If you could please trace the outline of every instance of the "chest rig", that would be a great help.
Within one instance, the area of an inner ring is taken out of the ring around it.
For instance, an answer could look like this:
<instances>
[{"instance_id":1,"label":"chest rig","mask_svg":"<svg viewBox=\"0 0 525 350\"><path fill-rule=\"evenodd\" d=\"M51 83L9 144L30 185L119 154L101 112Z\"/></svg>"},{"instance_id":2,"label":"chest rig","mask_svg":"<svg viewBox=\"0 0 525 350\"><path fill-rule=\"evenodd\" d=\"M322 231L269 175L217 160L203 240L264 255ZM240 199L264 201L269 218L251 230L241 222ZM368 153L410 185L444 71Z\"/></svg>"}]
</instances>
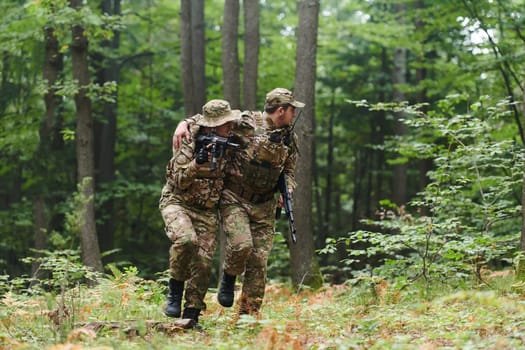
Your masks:
<instances>
[{"instance_id":1,"label":"chest rig","mask_svg":"<svg viewBox=\"0 0 525 350\"><path fill-rule=\"evenodd\" d=\"M225 163L224 158L220 157L212 170L211 163L201 164L195 171L191 178L186 181L190 182L187 187L183 188L178 187L176 182L186 182L182 178L178 181L173 181L173 194L188 206L203 209L216 207L218 203L223 186L223 180L225 169ZM168 166L168 178L185 177L185 169L197 155L198 151L195 144L194 143L182 146L177 156L173 158ZM198 135L199 130L198 126L191 129L193 135Z\"/></svg>"},{"instance_id":2,"label":"chest rig","mask_svg":"<svg viewBox=\"0 0 525 350\"><path fill-rule=\"evenodd\" d=\"M258 127L252 141L242 153L239 166L242 176L234 181L229 182L227 187L243 198L256 203L264 202L273 198L276 186L279 176L283 169L291 151L292 144L290 132L289 128L285 128L270 130L266 130L262 127Z\"/></svg>"}]
</instances>

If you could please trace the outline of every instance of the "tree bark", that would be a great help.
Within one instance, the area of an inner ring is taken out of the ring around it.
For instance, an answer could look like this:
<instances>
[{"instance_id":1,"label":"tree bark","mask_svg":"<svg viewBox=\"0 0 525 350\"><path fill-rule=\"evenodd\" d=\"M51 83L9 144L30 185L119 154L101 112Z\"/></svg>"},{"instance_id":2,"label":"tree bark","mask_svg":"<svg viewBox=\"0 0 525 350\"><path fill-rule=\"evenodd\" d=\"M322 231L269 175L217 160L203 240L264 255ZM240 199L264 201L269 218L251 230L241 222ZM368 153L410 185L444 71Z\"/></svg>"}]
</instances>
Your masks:
<instances>
[{"instance_id":1,"label":"tree bark","mask_svg":"<svg viewBox=\"0 0 525 350\"><path fill-rule=\"evenodd\" d=\"M315 96L316 62L318 19L320 4L319 0L306 0L298 2L299 19L296 62L295 93L297 99L306 103L301 119L297 123L297 127L299 155L297 163L296 174L298 188L294 194L294 205L297 219L298 244L290 244L292 281L295 286L308 285L315 289L321 286L322 282L319 266L314 254L312 198L313 171L315 155L314 135L315 129Z\"/></svg>"},{"instance_id":2,"label":"tree bark","mask_svg":"<svg viewBox=\"0 0 525 350\"><path fill-rule=\"evenodd\" d=\"M394 48L393 63L394 65L392 74L393 90L393 102L402 102L406 100L405 94L401 89L401 85L405 84L407 71L406 63L407 57L407 49L403 48ZM407 163L395 164L393 167L393 191L392 198L393 202L400 206L405 204L407 200ZM403 117L403 113L395 113L394 132L396 136L401 136L406 135L407 131L406 125L399 120ZM405 5L403 4L395 5L398 18L402 18L405 11Z\"/></svg>"},{"instance_id":3,"label":"tree bark","mask_svg":"<svg viewBox=\"0 0 525 350\"><path fill-rule=\"evenodd\" d=\"M2 66L0 87L1 91L8 91L9 72L10 68L9 52L6 50L2 50ZM8 97L3 93L0 96L0 116L3 116L7 105L9 101Z\"/></svg>"},{"instance_id":4,"label":"tree bark","mask_svg":"<svg viewBox=\"0 0 525 350\"><path fill-rule=\"evenodd\" d=\"M95 152L96 183L98 188L105 184L111 184L115 179L115 148L117 132L118 93L114 92L111 96L114 102L106 101L102 101L100 106L101 110L102 120L94 122ZM99 209L99 223L97 229L99 243L101 252L113 250L114 248L115 227L113 218L114 216L114 202L112 197L108 197L106 201L102 203ZM97 60L97 83L101 85L111 82L118 84L120 77L120 69L116 60L101 54L96 56ZM104 0L102 3L102 12L112 15L120 15L120 0ZM118 50L120 42L120 32L116 30L112 39L103 41L101 45L114 53ZM107 262L113 261L109 255L104 261Z\"/></svg>"},{"instance_id":5,"label":"tree bark","mask_svg":"<svg viewBox=\"0 0 525 350\"><path fill-rule=\"evenodd\" d=\"M191 0L181 0L180 26L181 48L181 62L184 108L184 115L187 117L194 115L196 113L195 108L194 87L192 63L192 51L191 14Z\"/></svg>"},{"instance_id":6,"label":"tree bark","mask_svg":"<svg viewBox=\"0 0 525 350\"><path fill-rule=\"evenodd\" d=\"M522 251L525 251L525 167L523 172L522 191L522 198L521 202L522 206L522 223L521 232L520 247ZM523 84L524 88L522 108L522 117L525 122L525 83ZM525 157L525 153L523 156Z\"/></svg>"},{"instance_id":7,"label":"tree bark","mask_svg":"<svg viewBox=\"0 0 525 350\"><path fill-rule=\"evenodd\" d=\"M239 15L239 0L225 0L222 36L222 56L223 80L223 91L224 99L230 102L231 107L235 109L240 108L240 73L238 51L238 37Z\"/></svg>"},{"instance_id":8,"label":"tree bark","mask_svg":"<svg viewBox=\"0 0 525 350\"><path fill-rule=\"evenodd\" d=\"M44 96L45 110L45 117L40 126L39 131L40 140L38 154L43 155L48 155L48 157L40 157L34 162L37 164L36 172L47 173L47 165L45 164L53 154L51 150L53 146L61 146L56 140L61 137L53 132L61 119L59 106L61 102L61 97L56 94L54 85L63 69L63 56L59 50L59 44L53 27L44 27L45 47L45 56L43 70L43 78L47 83L48 90ZM47 233L49 232L50 214L48 208L53 206L55 201L50 195L50 191L43 181L38 185L39 189L33 203L34 231L34 248L37 250L43 250L47 248ZM40 277L38 271L40 263L36 262L32 266L32 276L36 278ZM37 257L42 256L38 252Z\"/></svg>"},{"instance_id":9,"label":"tree bark","mask_svg":"<svg viewBox=\"0 0 525 350\"><path fill-rule=\"evenodd\" d=\"M427 57L424 56L419 58L420 64L420 68L416 68L416 80L413 85L420 87L417 93L416 102L419 103L423 103L428 101L427 96L427 90L425 86L422 82L426 79L427 71L423 63L425 62ZM419 172L418 187L417 192L423 191L430 181L427 175L428 172L432 169L433 161L432 159L421 159L418 164ZM425 28L425 23L419 16L416 22L416 32L422 32ZM422 11L426 8L423 0L418 0L416 3L416 11ZM425 45L421 42L421 46Z\"/></svg>"},{"instance_id":10,"label":"tree bark","mask_svg":"<svg viewBox=\"0 0 525 350\"><path fill-rule=\"evenodd\" d=\"M259 0L244 0L244 26L245 30L244 39L244 57L243 80L243 109L250 110L257 110L257 95L258 61L260 41L259 20Z\"/></svg>"},{"instance_id":11,"label":"tree bark","mask_svg":"<svg viewBox=\"0 0 525 350\"><path fill-rule=\"evenodd\" d=\"M72 55L72 69L73 79L77 81L79 89L75 97L76 113L77 117L76 136L77 170L78 180L83 198L83 205L79 209L82 214L82 221L80 227L80 236L82 256L82 260L85 265L91 267L96 271L101 271L103 269L96 230L94 204L94 149L93 120L91 108L91 102L87 94L87 88L89 84L88 47L88 40L84 33L84 28L79 25L74 25L72 29L72 43L71 47ZM78 10L82 5L82 0L70 0L71 7Z\"/></svg>"},{"instance_id":12,"label":"tree bark","mask_svg":"<svg viewBox=\"0 0 525 350\"><path fill-rule=\"evenodd\" d=\"M327 235L332 229L332 221L333 187L333 171L329 170L334 168L335 164L334 155L334 129L336 109L335 102L336 88L332 84L331 93L330 109L327 128L328 129L327 144L327 160L326 185L324 193L324 213L320 232L318 232L317 242L316 246L319 248L324 247ZM313 163L315 168L315 160Z\"/></svg>"},{"instance_id":13,"label":"tree bark","mask_svg":"<svg viewBox=\"0 0 525 350\"><path fill-rule=\"evenodd\" d=\"M521 251L525 251L525 168L523 169L522 192L522 196L521 200L522 210L521 208L522 214L521 234L520 241L520 247ZM516 281L525 281L525 258L523 255L518 257L518 260L516 266ZM524 86L522 109L522 117L525 122L525 83L522 85ZM525 153L523 155L525 158Z\"/></svg>"},{"instance_id":14,"label":"tree bark","mask_svg":"<svg viewBox=\"0 0 525 350\"><path fill-rule=\"evenodd\" d=\"M204 5L204 0L192 0L191 3L192 50L193 74L193 84L194 90L193 94L194 100L193 113L199 113L206 102L207 89L206 85L205 68L205 28Z\"/></svg>"}]
</instances>

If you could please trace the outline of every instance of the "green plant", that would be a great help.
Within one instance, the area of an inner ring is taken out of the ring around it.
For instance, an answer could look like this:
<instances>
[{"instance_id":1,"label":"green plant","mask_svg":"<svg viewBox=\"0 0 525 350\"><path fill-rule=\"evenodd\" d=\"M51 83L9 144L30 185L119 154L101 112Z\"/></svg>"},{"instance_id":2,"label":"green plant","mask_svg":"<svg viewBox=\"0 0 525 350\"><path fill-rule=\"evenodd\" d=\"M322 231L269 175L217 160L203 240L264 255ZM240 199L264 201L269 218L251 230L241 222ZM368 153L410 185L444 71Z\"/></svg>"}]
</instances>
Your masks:
<instances>
[{"instance_id":1,"label":"green plant","mask_svg":"<svg viewBox=\"0 0 525 350\"><path fill-rule=\"evenodd\" d=\"M428 174L431 183L406 207L400 207L388 201L384 201L376 219L362 221L364 229L352 232L338 240L330 240L321 253L334 253L336 244L345 244L349 258L343 261L347 266L359 261L369 261L373 259L377 262L370 270L377 275L408 282L423 278L429 287L432 277L442 279L475 277L483 282L482 269L488 266L510 264L518 246L519 221L521 208L519 198L523 167L522 150L509 136L509 131L501 130L501 121L509 116L509 101L492 102L487 96L472 105L466 113L458 113L459 105L465 101L465 96L452 96L438 103L436 109L424 114L414 107L377 105L369 108L400 108L413 115L403 121L416 131L409 140L397 140L388 144L407 158L433 157L435 166Z\"/></svg>"}]
</instances>

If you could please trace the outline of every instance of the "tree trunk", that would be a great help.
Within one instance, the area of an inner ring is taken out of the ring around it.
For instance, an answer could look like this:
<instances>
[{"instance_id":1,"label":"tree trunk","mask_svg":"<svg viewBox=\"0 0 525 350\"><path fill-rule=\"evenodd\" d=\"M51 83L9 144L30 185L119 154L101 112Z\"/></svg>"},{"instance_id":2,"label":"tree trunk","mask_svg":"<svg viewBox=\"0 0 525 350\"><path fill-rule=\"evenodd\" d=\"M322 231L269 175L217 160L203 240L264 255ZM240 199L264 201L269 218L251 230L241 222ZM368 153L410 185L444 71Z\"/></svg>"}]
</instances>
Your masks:
<instances>
[{"instance_id":1,"label":"tree trunk","mask_svg":"<svg viewBox=\"0 0 525 350\"><path fill-rule=\"evenodd\" d=\"M230 102L231 107L235 109L240 108L240 73L238 53L238 37L239 15L239 0L225 0L224 11L224 15L222 35L222 56L223 80L223 89L224 99Z\"/></svg>"},{"instance_id":2,"label":"tree trunk","mask_svg":"<svg viewBox=\"0 0 525 350\"><path fill-rule=\"evenodd\" d=\"M333 178L331 169L334 169L334 134L335 112L336 111L335 102L336 88L332 85L331 93L330 110L328 120L327 153L328 151L327 158L326 187L324 193L324 214L320 232L318 232L317 243L316 247L323 247L325 244L327 233L332 232L332 207L333 201L332 197L333 191Z\"/></svg>"},{"instance_id":3,"label":"tree trunk","mask_svg":"<svg viewBox=\"0 0 525 350\"><path fill-rule=\"evenodd\" d=\"M520 247L521 251L525 251L525 168L523 169L522 190L522 196L521 200L522 210L521 208L522 214L521 234L520 241ZM525 281L525 256L520 256L516 264L516 280L521 281ZM524 89L522 105L522 117L525 122L525 90ZM522 85L525 87L525 83ZM523 156L525 157L525 153Z\"/></svg>"},{"instance_id":4,"label":"tree trunk","mask_svg":"<svg viewBox=\"0 0 525 350\"><path fill-rule=\"evenodd\" d=\"M61 119L59 116L59 106L61 102L61 97L56 94L54 86L60 73L63 69L63 56L59 50L59 44L53 27L44 27L45 45L45 56L43 70L43 78L47 83L48 90L44 96L45 108L45 117L40 126L39 131L40 140L38 154L43 155L47 155L47 157L39 157L35 162L37 166L36 172L48 173L46 162L50 162L49 157L53 157L52 146L60 144L53 139L60 137L54 133L57 121ZM37 185L39 188L33 203L34 231L34 248L38 250L43 250L47 248L47 236L50 220L48 207L53 207L55 200L49 195L50 191L45 185L44 181ZM38 272L39 265L36 261L32 266L32 276L36 278L41 277ZM37 257L42 256L38 252Z\"/></svg>"},{"instance_id":5,"label":"tree trunk","mask_svg":"<svg viewBox=\"0 0 525 350\"><path fill-rule=\"evenodd\" d=\"M322 278L318 264L314 254L314 244L312 214L312 193L315 147L314 143L315 121L315 92L317 33L318 28L319 0L306 0L298 2L299 19L296 62L295 93L297 99L306 103L302 116L297 125L299 155L297 163L296 174L298 188L294 194L294 203L297 220L298 244L290 244L291 259L292 281L295 286L308 285L315 289L321 286Z\"/></svg>"},{"instance_id":6,"label":"tree trunk","mask_svg":"<svg viewBox=\"0 0 525 350\"><path fill-rule=\"evenodd\" d=\"M416 80L414 83L415 86L420 87L417 94L416 101L418 103L423 103L428 101L427 96L427 91L425 85L421 83L426 79L427 71L423 63L426 61L426 57L422 57L420 60L419 68L416 69ZM423 191L430 181L427 175L428 172L432 169L433 161L432 159L421 159L418 166L419 170L418 188L417 192ZM416 32L423 32L425 29L425 24L423 20L419 16L416 22ZM416 11L423 11L425 7L424 0L418 0L416 4ZM425 45L421 42L421 46Z\"/></svg>"},{"instance_id":7,"label":"tree trunk","mask_svg":"<svg viewBox=\"0 0 525 350\"><path fill-rule=\"evenodd\" d=\"M204 0L191 0L191 9L192 45L193 79L193 84L194 90L193 94L194 100L193 113L200 113L202 106L206 103L207 93L206 89L205 64L205 28L204 5Z\"/></svg>"},{"instance_id":8,"label":"tree trunk","mask_svg":"<svg viewBox=\"0 0 525 350\"><path fill-rule=\"evenodd\" d=\"M102 101L101 111L102 119L94 122L95 152L95 164L97 177L96 180L97 188L113 182L115 178L115 149L117 129L117 124L118 96L116 91L111 96L114 102ZM111 196L100 205L98 218L100 218L97 230L100 249L103 252L114 249L114 235L115 227L113 218L114 216L114 202ZM120 76L119 66L115 60L101 54L97 56L97 83L102 86L106 83L111 82L118 84ZM120 15L120 0L104 0L102 4L102 11L111 15ZM120 31L114 31L113 39L102 42L102 46L108 49L112 52L116 52L119 47ZM112 261L111 256L108 256L105 260L106 263Z\"/></svg>"},{"instance_id":9,"label":"tree trunk","mask_svg":"<svg viewBox=\"0 0 525 350\"><path fill-rule=\"evenodd\" d=\"M72 55L72 69L73 79L77 81L79 89L75 97L76 112L77 116L76 139L77 166L78 180L84 200L81 208L79 208L82 214L82 221L80 227L80 236L82 256L83 263L97 271L102 271L102 265L96 230L94 206L94 150L93 121L91 109L91 102L87 94L87 88L89 84L88 47L88 41L84 34L84 28L79 25L74 25L72 29L72 43L71 47ZM82 4L82 0L71 0L70 3L73 8L78 10Z\"/></svg>"},{"instance_id":10,"label":"tree trunk","mask_svg":"<svg viewBox=\"0 0 525 350\"><path fill-rule=\"evenodd\" d=\"M354 180L353 207L351 219L351 230L355 230L358 229L358 224L361 217L363 202L364 195L363 194L366 185L365 180L366 155L363 146L355 150L354 175Z\"/></svg>"},{"instance_id":11,"label":"tree trunk","mask_svg":"<svg viewBox=\"0 0 525 350\"><path fill-rule=\"evenodd\" d=\"M523 170L523 178L521 190L521 235L520 246L521 250L525 250L525 167ZM525 122L525 92L523 94L523 103L521 104L523 121ZM525 91L525 82L523 85ZM524 156L525 158L525 153Z\"/></svg>"},{"instance_id":12,"label":"tree trunk","mask_svg":"<svg viewBox=\"0 0 525 350\"><path fill-rule=\"evenodd\" d=\"M45 199L43 195L37 195L33 202L33 209L34 231L34 248L37 250L43 250L47 248L47 242L46 244L49 216L45 204ZM37 261L33 261L31 268L31 277L35 279L39 279L43 276L39 269L40 263ZM37 251L36 257L40 257L43 255ZM34 282L31 283L33 286Z\"/></svg>"},{"instance_id":13,"label":"tree trunk","mask_svg":"<svg viewBox=\"0 0 525 350\"><path fill-rule=\"evenodd\" d=\"M191 0L181 0L180 19L181 60L182 80L183 87L184 113L185 117L193 116L196 113L195 108L194 87L192 63L192 49L191 16Z\"/></svg>"},{"instance_id":14,"label":"tree trunk","mask_svg":"<svg viewBox=\"0 0 525 350\"><path fill-rule=\"evenodd\" d=\"M3 50L2 53L2 66L1 64L2 69L1 74L0 91L8 91L9 72L10 66L9 53L7 50ZM8 97L3 93L0 96L0 116L3 116L9 101Z\"/></svg>"},{"instance_id":15,"label":"tree trunk","mask_svg":"<svg viewBox=\"0 0 525 350\"><path fill-rule=\"evenodd\" d=\"M244 0L244 26L245 30L244 41L244 57L243 80L243 109L250 110L257 110L257 94L258 62L260 38L259 27L259 0Z\"/></svg>"},{"instance_id":16,"label":"tree trunk","mask_svg":"<svg viewBox=\"0 0 525 350\"><path fill-rule=\"evenodd\" d=\"M375 175L373 181L374 192L372 198L372 208L369 208L368 212L374 213L379 205L379 201L385 198L383 186L384 181L385 159L385 152L381 149L376 149L374 152L375 156L374 158L375 162L373 166ZM374 118L376 121L376 127L371 129L372 131L372 139L374 145L383 145L385 137L386 123L386 115L385 111L378 111L374 114ZM388 76L388 54L386 48L383 48L381 54L381 64L382 68L381 71L380 86L384 86L388 83L384 77ZM378 96L378 101L386 101L386 96L384 89L380 89Z\"/></svg>"},{"instance_id":17,"label":"tree trunk","mask_svg":"<svg viewBox=\"0 0 525 350\"><path fill-rule=\"evenodd\" d=\"M399 86L406 83L406 77L407 69L406 65L407 55L407 50L404 48L396 48L394 51L393 64L394 64L392 77L393 87L393 102L401 102L406 100L406 96ZM398 205L404 205L407 200L407 163L395 164L393 167L393 188L392 201ZM406 125L399 120L403 117L403 113L395 113L394 132L396 136L404 136L407 132ZM402 18L405 11L405 5L403 4L395 5L398 18Z\"/></svg>"}]
</instances>

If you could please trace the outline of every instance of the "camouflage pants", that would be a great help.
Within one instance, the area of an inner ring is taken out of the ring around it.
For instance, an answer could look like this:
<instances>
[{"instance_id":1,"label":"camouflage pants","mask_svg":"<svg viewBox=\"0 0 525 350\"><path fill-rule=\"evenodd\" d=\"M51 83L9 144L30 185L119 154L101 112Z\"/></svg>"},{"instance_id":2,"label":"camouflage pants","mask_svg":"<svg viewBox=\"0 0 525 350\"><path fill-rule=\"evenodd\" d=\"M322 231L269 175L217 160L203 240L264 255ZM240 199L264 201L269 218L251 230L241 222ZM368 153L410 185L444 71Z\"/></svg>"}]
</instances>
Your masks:
<instances>
[{"instance_id":1,"label":"camouflage pants","mask_svg":"<svg viewBox=\"0 0 525 350\"><path fill-rule=\"evenodd\" d=\"M204 300L208 287L217 242L218 220L216 209L202 210L189 209L180 204L172 203L160 207L165 226L166 233L172 242L169 252L169 259L170 273L173 278L180 281L186 281L185 296L185 307L201 309L207 309Z\"/></svg>"},{"instance_id":2,"label":"camouflage pants","mask_svg":"<svg viewBox=\"0 0 525 350\"><path fill-rule=\"evenodd\" d=\"M262 304L265 288L267 273L267 262L273 242L276 200L272 200L259 204L254 204L239 198L230 191L224 190L220 208L223 227L227 238L226 247L226 254L223 268L225 272L231 275L241 275L244 271L244 278L240 300L240 312L258 312Z\"/></svg>"}]
</instances>

